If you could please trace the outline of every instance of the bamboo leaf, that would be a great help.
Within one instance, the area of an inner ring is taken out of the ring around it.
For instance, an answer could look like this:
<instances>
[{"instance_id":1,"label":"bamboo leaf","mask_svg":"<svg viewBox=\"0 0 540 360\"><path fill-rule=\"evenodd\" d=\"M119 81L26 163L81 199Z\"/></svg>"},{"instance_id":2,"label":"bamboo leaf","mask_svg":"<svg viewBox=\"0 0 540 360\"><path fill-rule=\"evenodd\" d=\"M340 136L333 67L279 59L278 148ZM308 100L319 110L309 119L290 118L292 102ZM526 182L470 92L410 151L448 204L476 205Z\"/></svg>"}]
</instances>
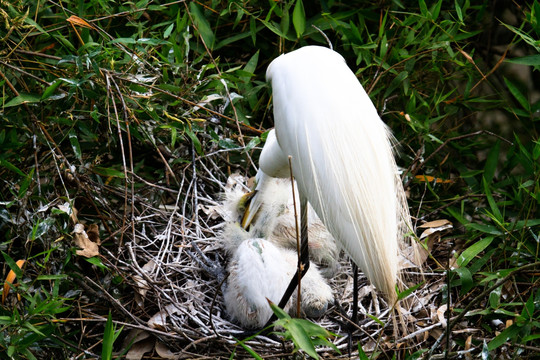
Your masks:
<instances>
[{"instance_id":1,"label":"bamboo leaf","mask_svg":"<svg viewBox=\"0 0 540 360\"><path fill-rule=\"evenodd\" d=\"M297 0L293 11L293 25L295 29L297 37L300 38L303 34L305 32L306 18L305 12L302 0Z\"/></svg>"},{"instance_id":2,"label":"bamboo leaf","mask_svg":"<svg viewBox=\"0 0 540 360\"><path fill-rule=\"evenodd\" d=\"M530 111L530 104L528 100L527 99L516 86L515 84L514 84L509 80L505 77L504 80L508 88L514 97L525 110Z\"/></svg>"},{"instance_id":3,"label":"bamboo leaf","mask_svg":"<svg viewBox=\"0 0 540 360\"><path fill-rule=\"evenodd\" d=\"M469 247L464 251L461 254L458 258L457 263L459 267L464 267L468 265L470 261L474 259L477 255L490 245L494 238L493 236L489 236L475 243Z\"/></svg>"}]
</instances>

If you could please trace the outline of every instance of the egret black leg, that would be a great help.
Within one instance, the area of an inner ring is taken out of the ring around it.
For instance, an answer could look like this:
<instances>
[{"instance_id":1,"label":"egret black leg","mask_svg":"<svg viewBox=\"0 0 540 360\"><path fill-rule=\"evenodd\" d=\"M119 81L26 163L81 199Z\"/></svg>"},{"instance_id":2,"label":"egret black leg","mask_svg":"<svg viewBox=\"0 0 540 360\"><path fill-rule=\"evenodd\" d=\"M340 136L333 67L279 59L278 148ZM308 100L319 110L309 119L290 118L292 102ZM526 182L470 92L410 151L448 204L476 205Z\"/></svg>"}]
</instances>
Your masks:
<instances>
[{"instance_id":1,"label":"egret black leg","mask_svg":"<svg viewBox=\"0 0 540 360\"><path fill-rule=\"evenodd\" d=\"M303 277L308 270L310 263L309 259L308 236L308 220L307 218L308 214L307 199L300 193L300 211L301 213L300 218L301 222L300 227L300 256L297 270L290 282L278 305L279 307L283 309L292 295L298 284L298 279ZM277 319L274 313L265 326L266 327L273 323Z\"/></svg>"},{"instance_id":2,"label":"egret black leg","mask_svg":"<svg viewBox=\"0 0 540 360\"><path fill-rule=\"evenodd\" d=\"M353 275L353 305L351 323L347 326L348 340L348 352L350 357L352 350L352 334L355 329L356 325L358 322L358 267L353 261L352 265Z\"/></svg>"},{"instance_id":3,"label":"egret black leg","mask_svg":"<svg viewBox=\"0 0 540 360\"><path fill-rule=\"evenodd\" d=\"M355 324L357 324L358 320L358 293L359 289L358 280L358 274L359 272L358 267L353 261L353 310L352 317L351 321Z\"/></svg>"}]
</instances>

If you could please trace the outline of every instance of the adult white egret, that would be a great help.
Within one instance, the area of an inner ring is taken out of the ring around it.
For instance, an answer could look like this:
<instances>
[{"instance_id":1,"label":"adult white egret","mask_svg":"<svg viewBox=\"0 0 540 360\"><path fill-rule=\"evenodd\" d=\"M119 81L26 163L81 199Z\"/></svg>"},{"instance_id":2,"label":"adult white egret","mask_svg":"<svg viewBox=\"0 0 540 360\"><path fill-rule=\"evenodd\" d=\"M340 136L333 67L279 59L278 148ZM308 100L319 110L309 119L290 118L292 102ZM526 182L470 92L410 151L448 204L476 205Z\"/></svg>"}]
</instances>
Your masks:
<instances>
[{"instance_id":1,"label":"adult white egret","mask_svg":"<svg viewBox=\"0 0 540 360\"><path fill-rule=\"evenodd\" d=\"M379 291L383 293L391 306L396 302L397 296L395 288L398 280L398 239L403 236L403 224L410 225L409 215L392 148L392 137L388 128L380 119L374 106L353 72L349 69L342 56L330 49L317 46L307 46L278 57L269 65L266 76L272 87L275 137L269 136L260 157L256 188L258 192L266 187L271 177L289 177L289 155L291 159L293 173L298 185L302 207L301 260L304 270L309 267L307 251L306 210L308 200L331 234ZM247 208L243 224L247 228L260 206L261 198L256 194ZM279 306L284 305L296 286L295 278L290 284Z\"/></svg>"}]
</instances>

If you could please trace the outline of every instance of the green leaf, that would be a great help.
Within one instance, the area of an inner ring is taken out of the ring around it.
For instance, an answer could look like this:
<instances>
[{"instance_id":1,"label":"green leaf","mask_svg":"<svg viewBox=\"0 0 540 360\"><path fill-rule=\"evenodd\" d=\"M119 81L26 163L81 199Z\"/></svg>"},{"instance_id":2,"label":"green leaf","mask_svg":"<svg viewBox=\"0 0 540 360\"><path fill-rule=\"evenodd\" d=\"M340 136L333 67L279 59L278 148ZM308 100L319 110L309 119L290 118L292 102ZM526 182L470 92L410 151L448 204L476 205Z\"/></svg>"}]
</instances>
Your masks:
<instances>
[{"instance_id":1,"label":"green leaf","mask_svg":"<svg viewBox=\"0 0 540 360\"><path fill-rule=\"evenodd\" d=\"M218 144L221 148L226 149L232 150L240 148L239 147L239 146L234 140L227 138L223 139L218 140Z\"/></svg>"},{"instance_id":2,"label":"green leaf","mask_svg":"<svg viewBox=\"0 0 540 360\"><path fill-rule=\"evenodd\" d=\"M540 339L540 334L532 334L534 335L525 336L523 339L523 343L524 343L535 340Z\"/></svg>"},{"instance_id":3,"label":"green leaf","mask_svg":"<svg viewBox=\"0 0 540 360\"><path fill-rule=\"evenodd\" d=\"M258 354L249 346L242 341L237 339L235 339L239 345L251 355L254 359L259 360L263 360L263 358ZM231 355L232 357L232 354Z\"/></svg>"},{"instance_id":4,"label":"green leaf","mask_svg":"<svg viewBox=\"0 0 540 360\"><path fill-rule=\"evenodd\" d=\"M260 144L260 142L261 142L259 137L253 137L246 146L244 151L247 152L251 151L254 147Z\"/></svg>"},{"instance_id":5,"label":"green leaf","mask_svg":"<svg viewBox=\"0 0 540 360\"><path fill-rule=\"evenodd\" d=\"M108 269L106 265L104 265L99 257L95 256L96 257L86 258L84 259L89 263L94 265L104 270Z\"/></svg>"},{"instance_id":6,"label":"green leaf","mask_svg":"<svg viewBox=\"0 0 540 360\"><path fill-rule=\"evenodd\" d=\"M40 275L36 277L36 280L41 281L58 280L67 279L69 275L65 274L60 274L56 275L52 274L53 275Z\"/></svg>"},{"instance_id":7,"label":"green leaf","mask_svg":"<svg viewBox=\"0 0 540 360\"><path fill-rule=\"evenodd\" d=\"M368 318L369 317L380 325L384 327L384 322L377 317L370 314L367 314Z\"/></svg>"},{"instance_id":8,"label":"green leaf","mask_svg":"<svg viewBox=\"0 0 540 360\"><path fill-rule=\"evenodd\" d=\"M215 36L208 21L205 17L199 6L194 2L189 2L189 9L194 21L194 24L205 43L208 48L212 51L215 41Z\"/></svg>"},{"instance_id":9,"label":"green leaf","mask_svg":"<svg viewBox=\"0 0 540 360\"><path fill-rule=\"evenodd\" d=\"M532 157L534 161L537 161L540 157L540 141L535 141L535 145L532 152Z\"/></svg>"},{"instance_id":10,"label":"green leaf","mask_svg":"<svg viewBox=\"0 0 540 360\"><path fill-rule=\"evenodd\" d=\"M21 176L25 176L27 175L14 165L8 161L6 160L0 159L0 167L4 167L9 170L14 172Z\"/></svg>"},{"instance_id":11,"label":"green leaf","mask_svg":"<svg viewBox=\"0 0 540 360\"><path fill-rule=\"evenodd\" d=\"M114 44L119 43L125 45L136 44L137 41L135 39L131 38L117 38L115 39L114 39L109 42L110 44Z\"/></svg>"},{"instance_id":12,"label":"green leaf","mask_svg":"<svg viewBox=\"0 0 540 360\"><path fill-rule=\"evenodd\" d=\"M468 228L473 229L481 232L484 233L492 235L502 235L503 233L497 228L493 226L475 223L471 223L467 224L463 224Z\"/></svg>"},{"instance_id":13,"label":"green leaf","mask_svg":"<svg viewBox=\"0 0 540 360\"><path fill-rule=\"evenodd\" d=\"M503 221L503 216L500 211L495 200L492 195L491 189L488 183L485 179L483 179L484 191L487 199L494 217L500 225Z\"/></svg>"},{"instance_id":14,"label":"green leaf","mask_svg":"<svg viewBox=\"0 0 540 360\"><path fill-rule=\"evenodd\" d=\"M280 308L275 304L272 301L268 300L269 304L269 305L274 313L278 318L279 319L283 319L290 320L291 318L285 311Z\"/></svg>"},{"instance_id":15,"label":"green leaf","mask_svg":"<svg viewBox=\"0 0 540 360\"><path fill-rule=\"evenodd\" d=\"M520 329L517 325L514 324L509 327L503 331L492 340L489 343L487 347L488 351L492 351L502 345L509 340L513 339L519 333Z\"/></svg>"},{"instance_id":16,"label":"green leaf","mask_svg":"<svg viewBox=\"0 0 540 360\"><path fill-rule=\"evenodd\" d=\"M287 329L290 333L293 341L298 347L306 352L310 356L316 359L319 358L311 339L308 335L305 330L300 324L299 322L294 321L290 321L288 325Z\"/></svg>"},{"instance_id":17,"label":"green leaf","mask_svg":"<svg viewBox=\"0 0 540 360\"><path fill-rule=\"evenodd\" d=\"M463 24L463 15L462 10L459 4L459 1L457 0L455 0L455 7L456 13L461 24L462 22Z\"/></svg>"},{"instance_id":18,"label":"green leaf","mask_svg":"<svg viewBox=\"0 0 540 360\"><path fill-rule=\"evenodd\" d=\"M281 32L285 34L289 33L290 23L289 5L286 5L284 8L280 17L280 26Z\"/></svg>"},{"instance_id":19,"label":"green leaf","mask_svg":"<svg viewBox=\"0 0 540 360\"><path fill-rule=\"evenodd\" d=\"M427 8L425 0L419 0L419 5L420 11L422 16L426 18L429 18L429 15L428 8Z\"/></svg>"},{"instance_id":20,"label":"green leaf","mask_svg":"<svg viewBox=\"0 0 540 360\"><path fill-rule=\"evenodd\" d=\"M442 1L443 0L439 0L432 8L431 12L432 16L432 20L435 21L436 21L439 15L441 9Z\"/></svg>"},{"instance_id":21,"label":"green leaf","mask_svg":"<svg viewBox=\"0 0 540 360\"><path fill-rule=\"evenodd\" d=\"M256 27L256 22L255 17L250 17L250 29L249 33L250 33L253 44L254 47L256 44L256 35L258 31L259 31L257 25Z\"/></svg>"},{"instance_id":22,"label":"green leaf","mask_svg":"<svg viewBox=\"0 0 540 360\"><path fill-rule=\"evenodd\" d=\"M27 321L27 322L24 323L23 326L24 327L37 334L44 337L47 336L44 334L36 327L31 323Z\"/></svg>"},{"instance_id":23,"label":"green leaf","mask_svg":"<svg viewBox=\"0 0 540 360\"><path fill-rule=\"evenodd\" d=\"M457 260L457 265L460 267L464 267L468 265L470 261L474 259L477 255L490 245L494 238L493 236L489 236L475 243L469 247L464 251L460 255Z\"/></svg>"},{"instance_id":24,"label":"green leaf","mask_svg":"<svg viewBox=\"0 0 540 360\"><path fill-rule=\"evenodd\" d=\"M56 79L51 85L46 88L41 97L41 100L45 100L52 96L57 88L62 84L62 81L60 79Z\"/></svg>"},{"instance_id":25,"label":"green leaf","mask_svg":"<svg viewBox=\"0 0 540 360\"><path fill-rule=\"evenodd\" d=\"M363 350L361 342L359 340L358 345L358 351L359 359L362 360L369 360L369 358L365 353Z\"/></svg>"},{"instance_id":26,"label":"green leaf","mask_svg":"<svg viewBox=\"0 0 540 360\"><path fill-rule=\"evenodd\" d=\"M540 66L540 54L535 54L537 55L531 55L517 58L507 59L504 60L505 62L518 64L530 66Z\"/></svg>"},{"instance_id":27,"label":"green leaf","mask_svg":"<svg viewBox=\"0 0 540 360\"><path fill-rule=\"evenodd\" d=\"M259 50L257 50L257 51L248 61L244 67L244 71L251 74L255 74L258 62L259 56ZM249 81L251 77L241 77L241 80L245 82Z\"/></svg>"},{"instance_id":28,"label":"green leaf","mask_svg":"<svg viewBox=\"0 0 540 360\"><path fill-rule=\"evenodd\" d=\"M30 173L22 179L22 180L19 184L20 187L18 193L18 198L21 199L25 196L28 189L33 179L34 169L31 169Z\"/></svg>"},{"instance_id":29,"label":"green leaf","mask_svg":"<svg viewBox=\"0 0 540 360\"><path fill-rule=\"evenodd\" d=\"M19 94L21 95L17 96L9 101L4 105L4 108L12 107L21 105L23 104L36 103L40 102L41 98L42 97L37 95L31 94Z\"/></svg>"},{"instance_id":30,"label":"green leaf","mask_svg":"<svg viewBox=\"0 0 540 360\"><path fill-rule=\"evenodd\" d=\"M297 0L293 11L293 25L295 29L297 37L298 39L302 36L305 31L306 20L305 17L306 17L304 8L302 0Z\"/></svg>"},{"instance_id":31,"label":"green leaf","mask_svg":"<svg viewBox=\"0 0 540 360\"><path fill-rule=\"evenodd\" d=\"M534 297L532 293L531 293L524 307L523 307L521 315L524 319L529 320L533 318L534 309L535 307Z\"/></svg>"},{"instance_id":32,"label":"green leaf","mask_svg":"<svg viewBox=\"0 0 540 360\"><path fill-rule=\"evenodd\" d=\"M398 300L401 300L407 297L408 296L417 289L425 283L423 282L420 283L410 287L407 289L401 292L398 291Z\"/></svg>"},{"instance_id":33,"label":"green leaf","mask_svg":"<svg viewBox=\"0 0 540 360\"><path fill-rule=\"evenodd\" d=\"M13 259L6 253L2 251L2 256L3 256L6 263L12 271L14 271L16 278L21 279L22 277L22 271Z\"/></svg>"},{"instance_id":34,"label":"green leaf","mask_svg":"<svg viewBox=\"0 0 540 360\"><path fill-rule=\"evenodd\" d=\"M508 88L512 94L516 99L522 107L524 109L530 112L530 104L526 97L525 97L517 87L516 85L515 85L509 80L505 77L504 80Z\"/></svg>"},{"instance_id":35,"label":"green leaf","mask_svg":"<svg viewBox=\"0 0 540 360\"><path fill-rule=\"evenodd\" d=\"M467 293L474 285L471 272L466 268L457 268L453 270L458 274L458 275L461 281L461 288L460 293L463 295Z\"/></svg>"},{"instance_id":36,"label":"green leaf","mask_svg":"<svg viewBox=\"0 0 540 360\"><path fill-rule=\"evenodd\" d=\"M196 152L198 155L202 156L203 154L202 146L199 140L196 135L190 127L186 127L185 131L186 135L190 138L192 142Z\"/></svg>"},{"instance_id":37,"label":"green leaf","mask_svg":"<svg viewBox=\"0 0 540 360\"><path fill-rule=\"evenodd\" d=\"M501 286L491 291L491 293L489 295L489 302L490 306L492 309L496 309L499 307L500 303L500 299L502 290L502 286Z\"/></svg>"},{"instance_id":38,"label":"green leaf","mask_svg":"<svg viewBox=\"0 0 540 360\"><path fill-rule=\"evenodd\" d=\"M163 36L165 39L169 38L169 37L171 34L174 28L174 23L171 23L166 29L164 32Z\"/></svg>"},{"instance_id":39,"label":"green leaf","mask_svg":"<svg viewBox=\"0 0 540 360\"><path fill-rule=\"evenodd\" d=\"M69 138L72 148L73 151L78 160L82 160L82 154L80 145L78 139L77 135L73 129L71 129L68 134Z\"/></svg>"},{"instance_id":40,"label":"green leaf","mask_svg":"<svg viewBox=\"0 0 540 360\"><path fill-rule=\"evenodd\" d=\"M125 178L125 175L123 171L119 171L115 169L96 166L94 168L93 166L93 171L97 174L108 177L112 177Z\"/></svg>"},{"instance_id":41,"label":"green leaf","mask_svg":"<svg viewBox=\"0 0 540 360\"><path fill-rule=\"evenodd\" d=\"M102 348L101 359L108 360L112 359L112 355L114 339L114 331L115 333L114 325L112 321L112 317L110 311L106 323L103 338L103 343Z\"/></svg>"}]
</instances>

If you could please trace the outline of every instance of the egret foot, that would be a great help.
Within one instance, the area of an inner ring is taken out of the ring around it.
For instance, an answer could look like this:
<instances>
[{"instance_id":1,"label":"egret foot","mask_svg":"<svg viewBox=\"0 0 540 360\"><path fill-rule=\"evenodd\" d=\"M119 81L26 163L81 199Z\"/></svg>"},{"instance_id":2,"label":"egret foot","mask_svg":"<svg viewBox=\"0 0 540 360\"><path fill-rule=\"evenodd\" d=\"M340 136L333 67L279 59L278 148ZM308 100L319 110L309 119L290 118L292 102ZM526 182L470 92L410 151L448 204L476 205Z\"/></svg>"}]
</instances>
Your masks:
<instances>
[{"instance_id":1,"label":"egret foot","mask_svg":"<svg viewBox=\"0 0 540 360\"><path fill-rule=\"evenodd\" d=\"M215 260L211 259L202 252L196 243L192 241L191 244L192 247L199 256L195 255L193 252L187 251L187 252L201 267L204 271L216 279L216 280L221 286L223 292L223 287L224 281L226 277L226 273L224 268L221 264L218 259L217 254Z\"/></svg>"}]
</instances>

